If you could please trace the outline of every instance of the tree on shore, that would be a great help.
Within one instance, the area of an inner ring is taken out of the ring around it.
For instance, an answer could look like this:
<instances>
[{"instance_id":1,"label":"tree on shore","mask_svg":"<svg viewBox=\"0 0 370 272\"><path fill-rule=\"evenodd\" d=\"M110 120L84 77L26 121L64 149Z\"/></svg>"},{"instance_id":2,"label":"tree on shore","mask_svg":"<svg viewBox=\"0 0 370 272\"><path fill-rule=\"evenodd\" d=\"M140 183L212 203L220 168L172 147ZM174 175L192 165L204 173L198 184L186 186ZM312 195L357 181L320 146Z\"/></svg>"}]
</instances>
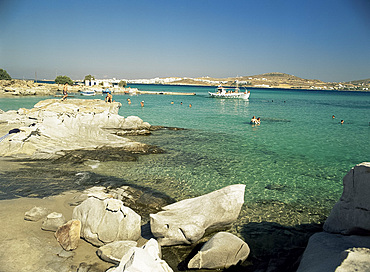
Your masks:
<instances>
[{"instance_id":1,"label":"tree on shore","mask_svg":"<svg viewBox=\"0 0 370 272\"><path fill-rule=\"evenodd\" d=\"M63 84L68 83L69 85L73 85L73 81L68 77L66 76L57 76L55 79L55 83L58 84Z\"/></svg>"},{"instance_id":2,"label":"tree on shore","mask_svg":"<svg viewBox=\"0 0 370 272\"><path fill-rule=\"evenodd\" d=\"M123 88L127 86L127 82L125 81L123 81L121 80L118 85L119 87L123 87Z\"/></svg>"},{"instance_id":3,"label":"tree on shore","mask_svg":"<svg viewBox=\"0 0 370 272\"><path fill-rule=\"evenodd\" d=\"M87 81L95 80L95 77L89 74L90 75L86 75L84 79L84 81L89 80Z\"/></svg>"},{"instance_id":4,"label":"tree on shore","mask_svg":"<svg viewBox=\"0 0 370 272\"><path fill-rule=\"evenodd\" d=\"M2 69L0 69L0 80L10 80L12 79L9 74L8 74L6 70Z\"/></svg>"}]
</instances>

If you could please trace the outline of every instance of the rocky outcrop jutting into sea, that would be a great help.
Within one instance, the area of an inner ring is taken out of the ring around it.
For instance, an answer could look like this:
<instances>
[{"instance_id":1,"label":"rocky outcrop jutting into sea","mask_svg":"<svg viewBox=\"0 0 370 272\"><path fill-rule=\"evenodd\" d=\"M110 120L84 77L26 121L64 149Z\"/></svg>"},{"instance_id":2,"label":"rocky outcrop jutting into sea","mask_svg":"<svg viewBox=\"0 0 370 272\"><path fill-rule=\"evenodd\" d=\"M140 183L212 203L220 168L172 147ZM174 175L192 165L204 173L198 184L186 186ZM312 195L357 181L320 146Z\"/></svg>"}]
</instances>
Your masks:
<instances>
[{"instance_id":1,"label":"rocky outcrop jutting into sea","mask_svg":"<svg viewBox=\"0 0 370 272\"><path fill-rule=\"evenodd\" d=\"M149 129L150 125L138 117L132 116L126 118L117 114L121 104L117 102L107 103L101 100L95 100L73 99L62 101L55 99L49 99L38 102L32 109L20 109L17 111L11 111L0 113L0 136L2 135L0 143L0 156L9 156L42 159L52 159L60 157L64 155L66 150L89 149L94 149L98 147L107 146L118 148L122 148L127 151L132 151L137 152L145 149L146 145L123 138L117 135L117 131L140 131Z\"/></svg>"}]
</instances>

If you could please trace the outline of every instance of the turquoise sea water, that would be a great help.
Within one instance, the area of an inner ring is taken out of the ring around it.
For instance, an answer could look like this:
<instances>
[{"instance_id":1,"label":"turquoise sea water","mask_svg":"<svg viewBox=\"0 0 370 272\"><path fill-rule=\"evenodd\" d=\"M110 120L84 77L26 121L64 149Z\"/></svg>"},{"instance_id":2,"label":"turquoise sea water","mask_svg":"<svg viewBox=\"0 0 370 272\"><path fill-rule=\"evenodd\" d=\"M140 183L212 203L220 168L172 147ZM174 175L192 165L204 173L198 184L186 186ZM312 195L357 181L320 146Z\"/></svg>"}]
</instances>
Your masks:
<instances>
[{"instance_id":1,"label":"turquoise sea water","mask_svg":"<svg viewBox=\"0 0 370 272\"><path fill-rule=\"evenodd\" d=\"M297 207L311 209L307 214L315 213L325 217L342 193L342 178L353 166L364 161L369 161L370 119L370 93L358 92L308 91L265 89L251 89L250 101L208 98L208 91L215 91L210 87L168 86L152 85L137 85L138 89L153 91L194 92L196 96L142 95L136 96L114 95L114 99L123 105L119 113L126 117L132 115L138 116L153 125L159 125L185 128L186 130L165 130L155 131L151 136L131 137L135 140L159 146L167 153L139 157L139 162L117 162L101 163L98 168L89 170L102 175L108 175L120 178L128 182L152 188L163 192L176 199L182 199L207 193L231 184L246 184L245 204L258 210L262 202L273 210L277 203L291 207ZM23 107L30 108L38 101L47 97L21 97L19 98L0 98L0 110L16 109ZM249 121L253 115L262 119L261 126L251 126ZM302 219L301 223L316 221L307 215L307 219ZM131 98L132 104L127 104L126 98ZM140 101L144 101L145 107L140 107ZM344 119L344 124L340 124L340 119Z\"/></svg>"}]
</instances>

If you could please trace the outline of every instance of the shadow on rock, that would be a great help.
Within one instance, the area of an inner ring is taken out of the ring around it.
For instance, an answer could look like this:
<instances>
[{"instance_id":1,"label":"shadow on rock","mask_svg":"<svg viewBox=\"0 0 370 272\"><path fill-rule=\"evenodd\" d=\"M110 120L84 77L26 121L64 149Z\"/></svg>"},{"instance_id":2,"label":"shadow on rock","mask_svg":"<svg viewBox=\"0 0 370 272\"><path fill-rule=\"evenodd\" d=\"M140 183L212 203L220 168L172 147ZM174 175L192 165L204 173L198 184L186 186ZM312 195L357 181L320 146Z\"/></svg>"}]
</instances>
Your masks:
<instances>
[{"instance_id":1,"label":"shadow on rock","mask_svg":"<svg viewBox=\"0 0 370 272\"><path fill-rule=\"evenodd\" d=\"M245 267L243 271L270 271L268 272L277 271L293 272L297 270L302 255L307 245L309 237L317 232L322 231L322 224L305 224L293 226L285 226L271 222L264 222L258 223L252 222L242 226L241 234L245 241L251 249L251 253L247 260L252 265ZM229 271L242 271L240 270L226 270Z\"/></svg>"}]
</instances>

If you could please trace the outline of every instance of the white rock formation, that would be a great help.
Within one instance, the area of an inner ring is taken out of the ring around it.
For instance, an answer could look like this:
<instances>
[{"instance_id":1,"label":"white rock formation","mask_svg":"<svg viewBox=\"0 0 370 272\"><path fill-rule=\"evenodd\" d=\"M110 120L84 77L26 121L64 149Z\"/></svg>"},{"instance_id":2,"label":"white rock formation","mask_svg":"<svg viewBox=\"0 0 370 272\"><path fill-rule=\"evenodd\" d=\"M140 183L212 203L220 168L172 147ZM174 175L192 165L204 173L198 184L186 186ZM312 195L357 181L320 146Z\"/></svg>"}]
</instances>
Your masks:
<instances>
[{"instance_id":1,"label":"white rock formation","mask_svg":"<svg viewBox=\"0 0 370 272\"><path fill-rule=\"evenodd\" d=\"M105 245L100 247L97 251L97 254L102 260L116 264L119 264L123 256L132 248L137 246L137 242L135 241L131 241L127 240L125 241L116 241Z\"/></svg>"},{"instance_id":2,"label":"white rock formation","mask_svg":"<svg viewBox=\"0 0 370 272\"><path fill-rule=\"evenodd\" d=\"M81 232L81 236L89 242L97 246L99 246L116 241L125 240L131 240L135 241L139 239L141 234L141 217L131 209L123 205L122 201L115 199L110 199L100 200L93 197L90 197L74 208L72 218L80 220L82 224Z\"/></svg>"},{"instance_id":3,"label":"white rock formation","mask_svg":"<svg viewBox=\"0 0 370 272\"><path fill-rule=\"evenodd\" d=\"M163 211L150 215L150 224L153 235L157 238L160 245L192 244L202 238L207 228L214 229L223 228L231 224L237 219L244 201L244 197L245 185L237 184L239 185L231 185L205 195L190 199L183 200L167 206L163 207Z\"/></svg>"},{"instance_id":4,"label":"white rock formation","mask_svg":"<svg viewBox=\"0 0 370 272\"><path fill-rule=\"evenodd\" d=\"M62 102L56 99L50 99L38 102L32 109L20 109L17 111L10 111L0 114L0 136L7 133L10 128L18 128L22 131L7 136L0 143L0 156L9 156L39 158L43 159L56 158L63 155L63 150L86 149L92 149L101 146L125 147L129 151L133 150L135 151L143 145L118 136L112 133L110 129L141 130L150 128L150 125L137 117L131 117L125 118L117 114L121 104L117 102L109 103L99 100L70 99Z\"/></svg>"},{"instance_id":5,"label":"white rock formation","mask_svg":"<svg viewBox=\"0 0 370 272\"><path fill-rule=\"evenodd\" d=\"M244 241L232 234L227 232L219 232L212 237L209 241L205 243L195 256L190 260L188 264L188 268L193 269L224 269L236 264L241 263L246 260L250 252L250 248Z\"/></svg>"},{"instance_id":6,"label":"white rock formation","mask_svg":"<svg viewBox=\"0 0 370 272\"><path fill-rule=\"evenodd\" d=\"M173 271L164 260L161 259L161 249L159 244L155 239L151 239L141 248L135 247L130 250L123 256L120 263L118 267L108 270L110 272L169 272L173 272Z\"/></svg>"},{"instance_id":7,"label":"white rock formation","mask_svg":"<svg viewBox=\"0 0 370 272\"><path fill-rule=\"evenodd\" d=\"M343 193L340 199L335 205L332 210L324 225L324 232L314 234L309 240L308 244L297 272L335 271L338 272L350 272L354 271L365 272L370 271L370 186L370 162L365 162L354 166L343 179ZM348 234L359 234L364 236L354 235Z\"/></svg>"},{"instance_id":8,"label":"white rock formation","mask_svg":"<svg viewBox=\"0 0 370 272\"><path fill-rule=\"evenodd\" d=\"M332 210L324 225L324 230L328 232L347 234L355 234L358 232L368 232L370 235L370 162L365 162L354 166L343 179L343 193L339 201L335 205Z\"/></svg>"}]
</instances>

